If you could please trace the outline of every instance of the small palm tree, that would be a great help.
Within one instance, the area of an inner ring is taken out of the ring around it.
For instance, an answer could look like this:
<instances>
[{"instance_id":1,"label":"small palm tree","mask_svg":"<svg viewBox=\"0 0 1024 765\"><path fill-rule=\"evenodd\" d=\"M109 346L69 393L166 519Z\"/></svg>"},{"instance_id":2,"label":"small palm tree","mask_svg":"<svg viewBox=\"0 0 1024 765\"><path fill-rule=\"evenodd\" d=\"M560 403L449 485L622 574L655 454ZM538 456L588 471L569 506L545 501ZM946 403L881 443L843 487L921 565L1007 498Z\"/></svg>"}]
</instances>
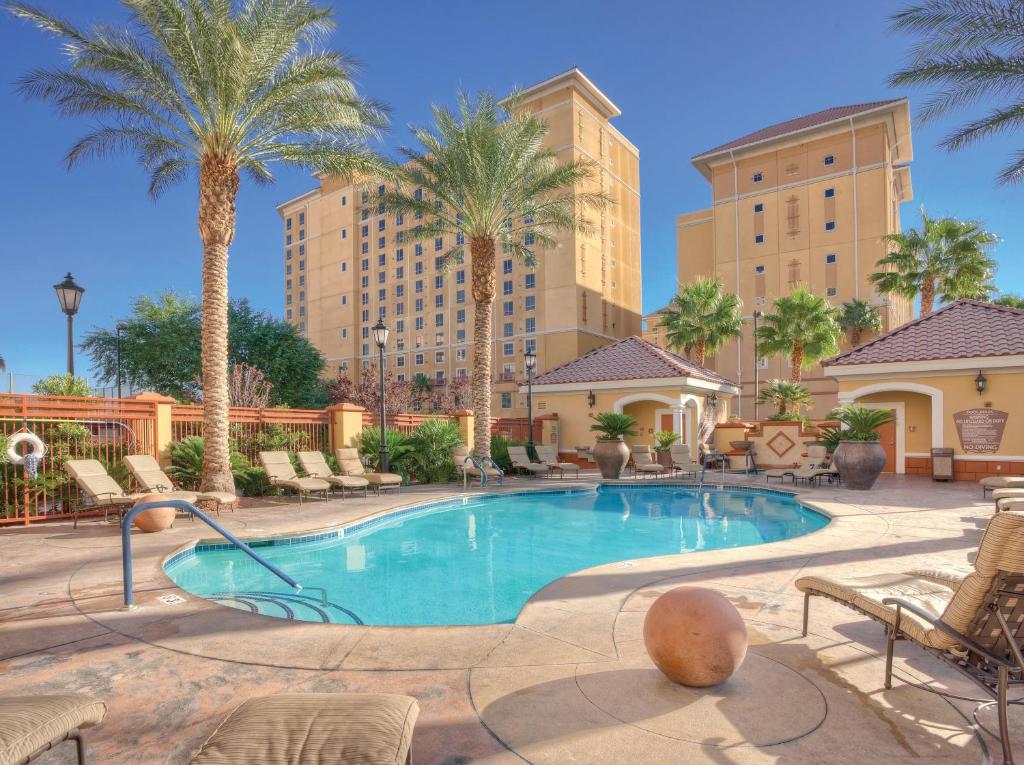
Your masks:
<instances>
[{"instance_id":1,"label":"small palm tree","mask_svg":"<svg viewBox=\"0 0 1024 765\"><path fill-rule=\"evenodd\" d=\"M757 329L758 356L788 355L792 366L791 381L801 382L803 369L812 367L821 360L835 354L838 350L838 341L841 331L836 320L837 310L823 298L816 296L804 288L798 288L788 296L778 298L774 303L774 312L763 315L764 325Z\"/></svg>"},{"instance_id":2,"label":"small palm tree","mask_svg":"<svg viewBox=\"0 0 1024 765\"><path fill-rule=\"evenodd\" d=\"M492 382L492 319L496 285L496 253L499 248L529 266L535 265L538 247L554 247L556 230L593 231L584 213L609 206L610 200L602 191L582 191L579 187L593 181L594 163L582 160L559 162L555 153L542 145L549 128L544 121L526 112L516 112L517 98L511 98L505 118L492 94L482 93L474 100L460 93L456 112L435 105L433 130L412 128L420 148L401 148L405 163L392 169L398 185L382 199L389 210L424 221L410 232L414 240L449 237L441 260L443 270L463 260L465 248L469 248L474 315L472 396L475 413L474 450L479 457L489 455Z\"/></svg>"},{"instance_id":3,"label":"small palm tree","mask_svg":"<svg viewBox=\"0 0 1024 765\"><path fill-rule=\"evenodd\" d=\"M385 123L381 109L357 95L345 56L320 49L319 42L332 27L331 11L308 0L255 0L237 4L224 0L124 0L128 23L80 29L64 19L16 2L8 6L11 13L64 40L67 68L32 70L17 83L22 95L54 102L64 116L95 118L99 125L71 148L66 158L69 167L87 158L128 151L150 174L149 193L155 198L171 185L197 173L199 183L198 228L203 244L201 328L205 443L202 491L233 491L228 434L227 280L228 249L235 234L237 197L242 173L259 184L272 182L271 164L278 162L332 175L379 169L365 142Z\"/></svg>"},{"instance_id":4,"label":"small palm tree","mask_svg":"<svg viewBox=\"0 0 1024 765\"><path fill-rule=\"evenodd\" d=\"M933 311L936 299L946 302L964 298L983 299L993 291L991 279L996 265L987 253L987 248L996 241L996 236L982 229L978 223L950 218L932 219L921 208L922 230L911 229L903 233L884 235L884 239L890 247L890 253L876 263L882 270L868 276L882 294L896 294L912 300L920 295L920 315L925 316Z\"/></svg>"},{"instance_id":5,"label":"small palm tree","mask_svg":"<svg viewBox=\"0 0 1024 765\"><path fill-rule=\"evenodd\" d=\"M1011 294L1004 294L991 301L995 304L1016 309L1024 310L1024 297Z\"/></svg>"},{"instance_id":6,"label":"small palm tree","mask_svg":"<svg viewBox=\"0 0 1024 765\"><path fill-rule=\"evenodd\" d=\"M757 400L757 404L770 404L776 407L778 419L787 419L791 412L799 416L801 407L810 406L814 401L808 388L801 383L778 379L768 381L760 390Z\"/></svg>"},{"instance_id":7,"label":"small palm tree","mask_svg":"<svg viewBox=\"0 0 1024 765\"><path fill-rule=\"evenodd\" d=\"M840 306L839 314L837 320L839 327L848 334L851 346L855 347L860 345L862 334L866 332L879 332L882 328L882 322L876 308L865 301L855 298Z\"/></svg>"},{"instance_id":8,"label":"small palm tree","mask_svg":"<svg viewBox=\"0 0 1024 765\"><path fill-rule=\"evenodd\" d=\"M688 354L691 348L695 364L703 366L708 353L714 354L731 339L740 335L742 325L741 302L737 295L730 293L723 294L721 282L714 277L699 277L682 287L662 314L661 324L666 330L666 338L671 349Z\"/></svg>"},{"instance_id":9,"label":"small palm tree","mask_svg":"<svg viewBox=\"0 0 1024 765\"><path fill-rule=\"evenodd\" d=\"M1019 0L922 0L891 17L893 30L921 34L921 39L914 47L907 66L890 78L892 86L919 85L933 86L938 89L917 116L926 124L950 112L979 103L988 107L987 112L959 127L941 141L940 146L949 151L955 151L986 138L1019 130L1024 124L1024 97L1021 88L1021 51L1024 47L1024 14ZM998 177L1001 183L1019 182L1024 176L1024 151L1017 151L1013 161L1003 169Z\"/></svg>"}]
</instances>

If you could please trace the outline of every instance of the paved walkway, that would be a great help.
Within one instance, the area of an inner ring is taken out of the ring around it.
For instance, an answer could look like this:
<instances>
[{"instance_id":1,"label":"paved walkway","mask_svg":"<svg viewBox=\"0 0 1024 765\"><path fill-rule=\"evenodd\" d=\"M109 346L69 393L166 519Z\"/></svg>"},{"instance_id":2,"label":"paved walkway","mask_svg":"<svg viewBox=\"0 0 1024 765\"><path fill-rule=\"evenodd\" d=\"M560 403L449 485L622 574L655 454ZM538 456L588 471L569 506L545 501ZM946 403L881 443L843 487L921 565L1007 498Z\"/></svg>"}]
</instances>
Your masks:
<instances>
[{"instance_id":1,"label":"paved walkway","mask_svg":"<svg viewBox=\"0 0 1024 765\"><path fill-rule=\"evenodd\" d=\"M976 486L888 476L869 494L830 487L805 490L803 496L836 517L826 530L771 545L654 558L602 566L560 579L537 593L512 626L396 628L298 623L226 609L177 590L162 572L161 562L172 550L207 534L199 523L180 521L166 533L135 536L137 610L120 611L120 543L116 527L93 521L0 530L0 692L18 694L77 691L103 697L110 709L106 722L88 734L97 763L185 763L225 715L249 696L285 691L388 691L414 694L423 708L414 741L414 765L534 763L802 763L983 762L982 745L965 722L968 710L906 685L883 690L880 626L828 601L812 603L810 636L799 636L801 597L791 582L804 572L902 571L914 566L968 563L992 510ZM660 593L681 583L709 585L726 595L746 618L753 645L735 678L715 689L691 690L669 683L652 667L642 647L641 628L646 609ZM398 496L252 508L225 515L225 525L242 535L259 536L336 526L397 506L453 494L452 488L407 490ZM900 644L896 666L900 675L969 692L971 687L932 658ZM72 762L70 749L41 757L40 763ZM186 602L168 606L157 598L172 592L183 595ZM548 488L548 482L519 479L512 486Z\"/></svg>"}]
</instances>

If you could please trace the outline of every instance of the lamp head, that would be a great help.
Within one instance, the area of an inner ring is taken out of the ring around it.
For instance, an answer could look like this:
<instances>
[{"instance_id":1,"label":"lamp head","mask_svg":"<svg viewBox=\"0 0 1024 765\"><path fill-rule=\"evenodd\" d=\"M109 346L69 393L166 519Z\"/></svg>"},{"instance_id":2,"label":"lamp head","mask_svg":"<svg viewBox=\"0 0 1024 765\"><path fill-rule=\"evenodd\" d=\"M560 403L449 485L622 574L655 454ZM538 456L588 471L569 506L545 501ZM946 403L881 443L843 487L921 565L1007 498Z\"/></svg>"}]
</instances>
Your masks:
<instances>
[{"instance_id":1,"label":"lamp head","mask_svg":"<svg viewBox=\"0 0 1024 765\"><path fill-rule=\"evenodd\" d=\"M62 311L69 316L75 315L79 308L83 294L85 290L75 283L71 273L68 272L63 282L59 283L54 286Z\"/></svg>"}]
</instances>

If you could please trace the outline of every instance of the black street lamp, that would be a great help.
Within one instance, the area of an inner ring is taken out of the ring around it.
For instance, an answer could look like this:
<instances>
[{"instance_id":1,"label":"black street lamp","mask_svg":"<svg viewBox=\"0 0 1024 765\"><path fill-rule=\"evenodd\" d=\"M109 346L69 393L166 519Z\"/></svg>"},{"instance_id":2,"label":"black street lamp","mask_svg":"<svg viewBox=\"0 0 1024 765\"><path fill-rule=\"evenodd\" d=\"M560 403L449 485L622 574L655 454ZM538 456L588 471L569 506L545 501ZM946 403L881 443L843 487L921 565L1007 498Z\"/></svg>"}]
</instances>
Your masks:
<instances>
[{"instance_id":1,"label":"black street lamp","mask_svg":"<svg viewBox=\"0 0 1024 765\"><path fill-rule=\"evenodd\" d=\"M118 321L115 326L116 340L116 356L117 372L116 376L117 386L117 397L119 400L122 396L122 346L121 344L123 331L127 329L127 324L123 321Z\"/></svg>"},{"instance_id":2,"label":"black street lamp","mask_svg":"<svg viewBox=\"0 0 1024 765\"><path fill-rule=\"evenodd\" d=\"M384 366L384 351L389 335L389 331L381 317L372 328L373 339L379 350L379 381L380 403L380 472L385 473L389 472L389 458L386 440L386 412Z\"/></svg>"},{"instance_id":3,"label":"black street lamp","mask_svg":"<svg viewBox=\"0 0 1024 765\"><path fill-rule=\"evenodd\" d=\"M528 436L526 446L529 452L534 449L533 433L532 390L532 380L537 361L536 353L532 349L528 349L525 353L525 366L527 374L528 390L527 405L528 403Z\"/></svg>"},{"instance_id":4,"label":"black street lamp","mask_svg":"<svg viewBox=\"0 0 1024 765\"><path fill-rule=\"evenodd\" d=\"M85 290L74 282L72 275L69 271L63 282L54 285L61 308L67 317L67 370L69 375L74 376L73 319L80 306L82 296Z\"/></svg>"},{"instance_id":5,"label":"black street lamp","mask_svg":"<svg viewBox=\"0 0 1024 765\"><path fill-rule=\"evenodd\" d=\"M758 407L759 385L759 363L760 359L758 349L757 335L758 327L758 321L763 315L762 311L756 310L753 313L753 335L754 339L753 343L754 353L754 422L758 421L759 417Z\"/></svg>"}]
</instances>

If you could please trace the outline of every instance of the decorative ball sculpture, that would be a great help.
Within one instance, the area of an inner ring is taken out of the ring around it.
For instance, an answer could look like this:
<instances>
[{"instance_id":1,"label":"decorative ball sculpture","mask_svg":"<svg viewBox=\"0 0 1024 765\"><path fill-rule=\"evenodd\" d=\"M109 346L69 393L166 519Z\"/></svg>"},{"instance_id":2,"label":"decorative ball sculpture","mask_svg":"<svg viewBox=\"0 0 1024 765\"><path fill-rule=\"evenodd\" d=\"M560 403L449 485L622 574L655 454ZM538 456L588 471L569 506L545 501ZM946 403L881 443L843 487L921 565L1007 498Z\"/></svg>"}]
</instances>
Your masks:
<instances>
[{"instance_id":1,"label":"decorative ball sculpture","mask_svg":"<svg viewBox=\"0 0 1024 765\"><path fill-rule=\"evenodd\" d=\"M148 533L161 531L172 526L176 516L177 510L171 506L154 508L140 513L134 517L133 524L142 531ZM140 498L136 504L165 501L173 498L163 494L151 494Z\"/></svg>"},{"instance_id":2,"label":"decorative ball sculpture","mask_svg":"<svg viewBox=\"0 0 1024 765\"><path fill-rule=\"evenodd\" d=\"M686 686L705 687L720 684L729 678L743 662L748 648L747 628L736 608L723 596L710 589L683 585L663 594L652 605L645 618L643 634L647 652L655 664L669 679Z\"/></svg>"}]
</instances>

